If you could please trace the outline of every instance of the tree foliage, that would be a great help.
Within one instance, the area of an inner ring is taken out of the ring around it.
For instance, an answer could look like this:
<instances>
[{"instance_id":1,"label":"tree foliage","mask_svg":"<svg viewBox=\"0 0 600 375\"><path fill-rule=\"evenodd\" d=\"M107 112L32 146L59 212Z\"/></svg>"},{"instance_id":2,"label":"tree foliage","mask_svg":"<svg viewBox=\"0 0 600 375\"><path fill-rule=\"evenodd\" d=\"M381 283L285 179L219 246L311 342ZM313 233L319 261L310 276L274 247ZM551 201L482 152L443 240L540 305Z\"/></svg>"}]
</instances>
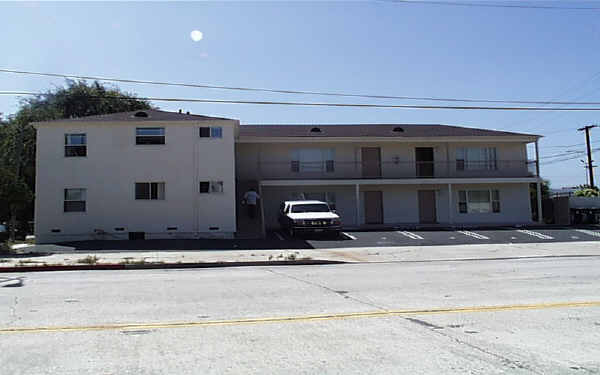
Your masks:
<instances>
[{"instance_id":1,"label":"tree foliage","mask_svg":"<svg viewBox=\"0 0 600 375\"><path fill-rule=\"evenodd\" d=\"M67 80L66 85L49 90L45 94L26 99L21 102L19 110L4 121L0 120L0 172L5 176L11 176L1 182L13 181L14 186L7 191L13 188L20 192L23 182L30 192L35 191L35 160L36 132L31 123L44 121L139 110L153 108L148 101L137 98L135 94L124 92L116 87L108 87L96 81L89 84L85 81L77 81ZM17 214L20 220L25 222L33 218L33 197L31 193L24 204L19 204ZM0 207L8 207L11 199L16 199L14 195L4 195L0 193ZM0 209L0 222L8 220L11 213L5 209Z\"/></svg>"},{"instance_id":2,"label":"tree foliage","mask_svg":"<svg viewBox=\"0 0 600 375\"><path fill-rule=\"evenodd\" d=\"M600 190L595 186L586 185L582 185L578 187L579 189L574 192L574 195L578 197L596 197L600 196Z\"/></svg>"}]
</instances>

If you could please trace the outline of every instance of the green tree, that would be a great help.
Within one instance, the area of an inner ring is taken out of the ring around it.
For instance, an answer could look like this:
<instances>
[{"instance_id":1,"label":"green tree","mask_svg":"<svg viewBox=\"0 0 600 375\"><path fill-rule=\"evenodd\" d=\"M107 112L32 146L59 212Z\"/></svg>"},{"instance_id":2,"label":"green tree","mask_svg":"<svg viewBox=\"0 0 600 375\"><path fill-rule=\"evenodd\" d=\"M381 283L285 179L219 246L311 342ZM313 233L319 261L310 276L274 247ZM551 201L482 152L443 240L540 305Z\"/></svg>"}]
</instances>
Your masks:
<instances>
[{"instance_id":1,"label":"green tree","mask_svg":"<svg viewBox=\"0 0 600 375\"><path fill-rule=\"evenodd\" d=\"M582 185L578 187L579 189L574 192L574 195L580 197L596 197L600 196L600 190L595 186L586 185Z\"/></svg>"},{"instance_id":2,"label":"green tree","mask_svg":"<svg viewBox=\"0 0 600 375\"><path fill-rule=\"evenodd\" d=\"M11 177L8 181L13 181L16 190L21 189L20 184L24 182L30 192L35 191L35 160L36 132L31 123L35 122L139 110L153 108L147 100L138 99L135 94L124 92L116 87L107 87L97 81L89 84L85 81L77 81L67 80L65 86L48 90L45 94L26 99L21 102L19 110L4 121L0 119L0 168L3 174L8 173ZM13 213L0 209L0 222L8 220L10 215L16 215L23 224L33 219L33 197L30 193L27 203L14 205ZM9 195L1 195L0 200L0 207L8 207L10 202L5 201Z\"/></svg>"},{"instance_id":3,"label":"green tree","mask_svg":"<svg viewBox=\"0 0 600 375\"><path fill-rule=\"evenodd\" d=\"M530 183L530 197L532 213L532 220L537 222L538 218L537 195L537 188L535 183ZM542 180L541 185L541 196L543 200L550 198L550 182L547 180Z\"/></svg>"},{"instance_id":4,"label":"green tree","mask_svg":"<svg viewBox=\"0 0 600 375\"><path fill-rule=\"evenodd\" d=\"M17 228L17 214L18 210L29 205L33 198L33 195L30 189L24 181L18 178L16 174L6 168L0 168L0 202L2 202L2 206L0 208L0 214L7 218L7 228L10 240L14 240L14 235Z\"/></svg>"}]
</instances>

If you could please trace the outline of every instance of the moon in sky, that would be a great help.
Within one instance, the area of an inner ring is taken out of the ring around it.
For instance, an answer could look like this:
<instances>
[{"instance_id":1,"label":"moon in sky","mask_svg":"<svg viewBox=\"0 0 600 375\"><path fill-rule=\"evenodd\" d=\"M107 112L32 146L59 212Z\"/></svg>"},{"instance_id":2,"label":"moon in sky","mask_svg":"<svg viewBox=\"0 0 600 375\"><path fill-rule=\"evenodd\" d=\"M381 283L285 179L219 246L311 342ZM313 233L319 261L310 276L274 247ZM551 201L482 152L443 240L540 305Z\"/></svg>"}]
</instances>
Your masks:
<instances>
[{"instance_id":1,"label":"moon in sky","mask_svg":"<svg viewBox=\"0 0 600 375\"><path fill-rule=\"evenodd\" d=\"M195 42L197 42L203 39L203 34L201 31L197 30L193 30L190 34L191 39Z\"/></svg>"}]
</instances>

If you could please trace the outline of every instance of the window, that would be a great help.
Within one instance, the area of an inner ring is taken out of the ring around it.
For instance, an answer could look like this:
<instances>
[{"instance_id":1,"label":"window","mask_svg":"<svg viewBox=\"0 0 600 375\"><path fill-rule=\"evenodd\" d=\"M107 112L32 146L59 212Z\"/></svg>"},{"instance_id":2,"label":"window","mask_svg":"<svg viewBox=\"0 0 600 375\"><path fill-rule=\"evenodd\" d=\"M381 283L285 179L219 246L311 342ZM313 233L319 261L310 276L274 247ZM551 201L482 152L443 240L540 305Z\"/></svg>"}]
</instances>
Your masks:
<instances>
[{"instance_id":1,"label":"window","mask_svg":"<svg viewBox=\"0 0 600 375\"><path fill-rule=\"evenodd\" d=\"M136 128L136 145L160 144L165 144L165 128L162 127L158 128Z\"/></svg>"},{"instance_id":2,"label":"window","mask_svg":"<svg viewBox=\"0 0 600 375\"><path fill-rule=\"evenodd\" d=\"M497 170L496 147L488 147L486 148L458 148L456 151L456 169L460 171L465 170Z\"/></svg>"},{"instance_id":3,"label":"window","mask_svg":"<svg viewBox=\"0 0 600 375\"><path fill-rule=\"evenodd\" d=\"M201 181L199 187L199 192L202 193L209 193L210 191L210 182L208 181Z\"/></svg>"},{"instance_id":4,"label":"window","mask_svg":"<svg viewBox=\"0 0 600 375\"><path fill-rule=\"evenodd\" d=\"M140 183L135 183L135 200L165 200L165 182L142 182Z\"/></svg>"},{"instance_id":5,"label":"window","mask_svg":"<svg viewBox=\"0 0 600 375\"><path fill-rule=\"evenodd\" d=\"M222 128L220 127L211 127L211 138L222 138Z\"/></svg>"},{"instance_id":6,"label":"window","mask_svg":"<svg viewBox=\"0 0 600 375\"><path fill-rule=\"evenodd\" d=\"M65 157L83 157L87 155L87 145L86 134L65 134Z\"/></svg>"},{"instance_id":7,"label":"window","mask_svg":"<svg viewBox=\"0 0 600 375\"><path fill-rule=\"evenodd\" d=\"M222 138L222 127L200 127L199 132L199 136L202 138Z\"/></svg>"},{"instance_id":8,"label":"window","mask_svg":"<svg viewBox=\"0 0 600 375\"><path fill-rule=\"evenodd\" d=\"M310 204L293 204L291 208L291 212L294 213L317 212L329 212L330 208L325 204L312 203Z\"/></svg>"},{"instance_id":9,"label":"window","mask_svg":"<svg viewBox=\"0 0 600 375\"><path fill-rule=\"evenodd\" d=\"M335 171L335 163L334 159L335 151L334 149L298 149L292 151L290 168L292 172L305 172L309 173L314 172L324 172L331 173Z\"/></svg>"},{"instance_id":10,"label":"window","mask_svg":"<svg viewBox=\"0 0 600 375\"><path fill-rule=\"evenodd\" d=\"M77 188L75 189L64 189L64 212L86 212L86 189Z\"/></svg>"},{"instance_id":11,"label":"window","mask_svg":"<svg viewBox=\"0 0 600 375\"><path fill-rule=\"evenodd\" d=\"M202 193L223 193L224 189L223 188L223 181L201 181L199 187L199 192Z\"/></svg>"},{"instance_id":12,"label":"window","mask_svg":"<svg viewBox=\"0 0 600 375\"><path fill-rule=\"evenodd\" d=\"M200 127L199 132L200 137L202 138L206 138L210 137L210 127Z\"/></svg>"},{"instance_id":13,"label":"window","mask_svg":"<svg viewBox=\"0 0 600 375\"><path fill-rule=\"evenodd\" d=\"M496 213L500 212L500 203L499 190L469 190L468 191L462 190L458 192L459 196L458 208L460 213L487 213L492 212Z\"/></svg>"}]
</instances>

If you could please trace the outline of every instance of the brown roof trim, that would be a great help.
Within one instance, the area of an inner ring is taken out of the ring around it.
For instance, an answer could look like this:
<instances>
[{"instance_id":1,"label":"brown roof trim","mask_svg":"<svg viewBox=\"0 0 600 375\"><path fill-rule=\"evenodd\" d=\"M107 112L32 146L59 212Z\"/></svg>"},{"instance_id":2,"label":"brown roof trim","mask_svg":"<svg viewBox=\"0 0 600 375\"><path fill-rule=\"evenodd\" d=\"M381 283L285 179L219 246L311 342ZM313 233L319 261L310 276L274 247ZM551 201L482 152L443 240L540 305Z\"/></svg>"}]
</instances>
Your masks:
<instances>
[{"instance_id":1,"label":"brown roof trim","mask_svg":"<svg viewBox=\"0 0 600 375\"><path fill-rule=\"evenodd\" d=\"M195 121L218 120L233 120L233 119L183 113L157 110L152 109L150 110L141 110L108 114L87 116L78 118L60 119L39 122L41 123L66 122L124 122L163 121ZM138 117L134 115L139 112L143 112L147 114L147 117Z\"/></svg>"},{"instance_id":2,"label":"brown roof trim","mask_svg":"<svg viewBox=\"0 0 600 375\"><path fill-rule=\"evenodd\" d=\"M539 135L493 130L437 124L337 124L281 125L248 125L239 126L241 137L320 137L393 137L404 138L421 137L471 137L484 136L521 137L540 137Z\"/></svg>"}]
</instances>

